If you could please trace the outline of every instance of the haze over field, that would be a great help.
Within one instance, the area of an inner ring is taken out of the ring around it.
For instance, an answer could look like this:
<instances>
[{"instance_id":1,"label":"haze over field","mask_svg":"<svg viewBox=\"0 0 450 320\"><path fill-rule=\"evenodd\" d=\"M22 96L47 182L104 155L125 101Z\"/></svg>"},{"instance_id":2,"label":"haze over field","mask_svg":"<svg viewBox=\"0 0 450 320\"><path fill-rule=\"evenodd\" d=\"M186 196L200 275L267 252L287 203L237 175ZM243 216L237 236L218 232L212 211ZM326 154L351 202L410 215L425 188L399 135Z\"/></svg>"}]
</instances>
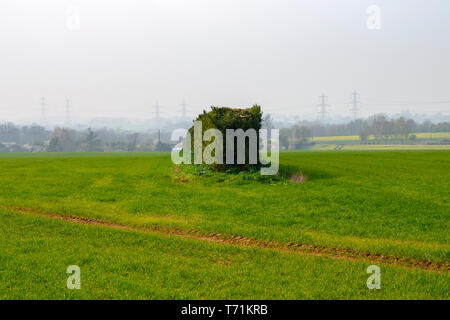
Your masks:
<instances>
[{"instance_id":1,"label":"haze over field","mask_svg":"<svg viewBox=\"0 0 450 320\"><path fill-rule=\"evenodd\" d=\"M431 0L0 0L0 300L49 299L73 300L96 299L113 300L152 299L152 312L162 312L169 318L282 318L279 312L296 313L308 305L294 300L449 300L450 266L450 76L450 1ZM309 304L317 314L317 303Z\"/></svg>"},{"instance_id":2,"label":"haze over field","mask_svg":"<svg viewBox=\"0 0 450 320\"><path fill-rule=\"evenodd\" d=\"M212 104L236 107L260 104L265 112L273 114L288 114L311 118L317 117L318 96L324 92L329 98L329 114L350 116L351 92L356 89L361 95L361 116L382 112L393 114L408 110L412 113L434 114L440 112L448 115L450 108L450 23L450 2L433 0L395 1L343 1L321 0L312 2L281 0L191 0L114 1L4 0L0 2L0 121L21 122L41 118L41 97L46 97L48 118L64 119L66 98L71 99L71 116L75 119L88 119L96 117L152 118L156 100L161 104L161 117L179 116L183 98L189 104L187 113L191 117ZM366 24L369 15L365 10L374 3L381 9L381 29L369 30Z\"/></svg>"}]
</instances>

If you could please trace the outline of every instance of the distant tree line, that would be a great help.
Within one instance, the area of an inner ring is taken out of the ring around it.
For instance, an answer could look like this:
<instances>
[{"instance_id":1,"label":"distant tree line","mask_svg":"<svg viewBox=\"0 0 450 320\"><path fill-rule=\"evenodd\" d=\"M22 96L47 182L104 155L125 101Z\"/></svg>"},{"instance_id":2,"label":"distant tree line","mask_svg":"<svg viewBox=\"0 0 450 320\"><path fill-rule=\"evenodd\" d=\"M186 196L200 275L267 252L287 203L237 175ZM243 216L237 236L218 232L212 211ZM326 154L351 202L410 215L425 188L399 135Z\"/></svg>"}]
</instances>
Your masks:
<instances>
[{"instance_id":1,"label":"distant tree line","mask_svg":"<svg viewBox=\"0 0 450 320\"><path fill-rule=\"evenodd\" d=\"M324 124L318 121L302 121L288 128L284 128L280 129L280 146L285 149L297 149L314 144L314 137L339 136L359 136L360 143L392 143L395 139L397 143L405 143L412 142L417 138L413 133L436 132L450 132L450 122L444 122L434 123L428 120L421 123L418 123L412 119L401 117L393 119L383 114L377 114L365 119L359 119L343 124Z\"/></svg>"},{"instance_id":2,"label":"distant tree line","mask_svg":"<svg viewBox=\"0 0 450 320\"><path fill-rule=\"evenodd\" d=\"M24 126L17 126L11 123L4 123L0 125L0 152L93 152L116 151L170 151L172 147L170 143L170 132L159 132L156 129L150 132L142 133L131 132L107 128L95 130L89 128L85 130L78 130L66 128L56 128L53 130L48 130L43 127L38 125Z\"/></svg>"},{"instance_id":3,"label":"distant tree line","mask_svg":"<svg viewBox=\"0 0 450 320\"><path fill-rule=\"evenodd\" d=\"M0 152L91 152L114 151L170 151L173 145L170 141L171 132L167 130L163 131L151 130L147 132L136 132L105 128L101 129L89 129L78 130L66 128L57 128L50 130L38 125L20 126L9 122L0 124ZM436 123L429 120L419 123L407 117L391 118L383 114L377 114L365 119L360 119L343 124L325 124L318 121L301 121L292 126L280 129L280 147L284 149L297 149L314 144L314 138L329 136L358 136L360 143L416 143L416 133L450 132L450 122L442 122ZM279 127L269 115L264 115L261 124L263 128Z\"/></svg>"}]
</instances>

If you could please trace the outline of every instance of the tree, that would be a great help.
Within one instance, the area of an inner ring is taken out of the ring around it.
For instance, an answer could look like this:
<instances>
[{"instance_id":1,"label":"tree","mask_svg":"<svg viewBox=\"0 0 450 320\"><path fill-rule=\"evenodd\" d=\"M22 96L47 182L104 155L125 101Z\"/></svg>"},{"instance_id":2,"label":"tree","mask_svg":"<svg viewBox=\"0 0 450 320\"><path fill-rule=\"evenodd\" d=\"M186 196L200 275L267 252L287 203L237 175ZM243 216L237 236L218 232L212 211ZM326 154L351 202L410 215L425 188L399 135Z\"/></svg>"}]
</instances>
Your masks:
<instances>
[{"instance_id":1,"label":"tree","mask_svg":"<svg viewBox=\"0 0 450 320\"><path fill-rule=\"evenodd\" d=\"M20 129L17 127L12 123L8 122L9 123L5 123L0 126L0 142L5 142L10 143L14 142L15 143L20 143L21 141L20 140L21 136Z\"/></svg>"},{"instance_id":2,"label":"tree","mask_svg":"<svg viewBox=\"0 0 450 320\"><path fill-rule=\"evenodd\" d=\"M385 134L385 130L387 127L387 122L388 124L387 117L383 114L377 114L372 117L372 124L373 130L377 143L380 143L382 139Z\"/></svg>"},{"instance_id":3,"label":"tree","mask_svg":"<svg viewBox=\"0 0 450 320\"><path fill-rule=\"evenodd\" d=\"M51 139L47 148L47 152L61 152L63 151L61 146L59 142L59 138L55 136L54 135Z\"/></svg>"},{"instance_id":4,"label":"tree","mask_svg":"<svg viewBox=\"0 0 450 320\"><path fill-rule=\"evenodd\" d=\"M406 140L408 136L407 128L405 119L402 116L395 121L395 127L394 125L395 131L395 133L401 135L403 139L403 143L406 143Z\"/></svg>"},{"instance_id":5,"label":"tree","mask_svg":"<svg viewBox=\"0 0 450 320\"><path fill-rule=\"evenodd\" d=\"M71 152L76 151L75 138L75 131L69 129L63 128L56 128L53 133L48 147L46 151L53 152Z\"/></svg>"},{"instance_id":6,"label":"tree","mask_svg":"<svg viewBox=\"0 0 450 320\"><path fill-rule=\"evenodd\" d=\"M97 134L90 128L88 128L88 132L86 137L85 140L85 147L84 149L89 152L90 152L98 151L96 152L103 151L103 150L101 146L102 144L101 140L97 139Z\"/></svg>"},{"instance_id":7,"label":"tree","mask_svg":"<svg viewBox=\"0 0 450 320\"><path fill-rule=\"evenodd\" d=\"M260 106L254 105L253 107L245 109L235 109L224 107L211 107L211 111L207 112L205 111L197 117L196 121L201 121L202 125L202 132L204 133L209 129L216 129L221 132L223 139L223 164L210 164L211 168L215 170L225 170L231 167L237 168L239 170L247 170L253 166L258 167L259 159L259 129L261 129L262 115ZM226 131L228 129L234 129L232 130L242 129L244 132L250 129L254 129L256 132L256 165L250 165L250 142L245 144L245 164L238 164L237 147L234 138L234 165L226 164ZM202 146L202 152L211 144L215 141L215 137L213 141L203 141ZM194 150L194 127L189 129L189 131L191 136L192 150Z\"/></svg>"},{"instance_id":8,"label":"tree","mask_svg":"<svg viewBox=\"0 0 450 320\"><path fill-rule=\"evenodd\" d=\"M289 146L290 128L281 128L279 134L279 142L280 148L284 149L288 149L289 147Z\"/></svg>"},{"instance_id":9,"label":"tree","mask_svg":"<svg viewBox=\"0 0 450 320\"><path fill-rule=\"evenodd\" d=\"M361 129L360 133L360 137L361 143L366 144L368 143L368 138L370 134L370 129L368 124L366 123L364 123Z\"/></svg>"},{"instance_id":10,"label":"tree","mask_svg":"<svg viewBox=\"0 0 450 320\"><path fill-rule=\"evenodd\" d=\"M132 133L134 134L129 134L127 137L128 142L127 147L127 151L135 151L137 146L137 141L139 134L137 133Z\"/></svg>"},{"instance_id":11,"label":"tree","mask_svg":"<svg viewBox=\"0 0 450 320\"><path fill-rule=\"evenodd\" d=\"M406 135L405 139L408 139L410 133L413 133L415 131L416 125L415 121L412 119L408 119L406 122L406 130L405 135Z\"/></svg>"}]
</instances>

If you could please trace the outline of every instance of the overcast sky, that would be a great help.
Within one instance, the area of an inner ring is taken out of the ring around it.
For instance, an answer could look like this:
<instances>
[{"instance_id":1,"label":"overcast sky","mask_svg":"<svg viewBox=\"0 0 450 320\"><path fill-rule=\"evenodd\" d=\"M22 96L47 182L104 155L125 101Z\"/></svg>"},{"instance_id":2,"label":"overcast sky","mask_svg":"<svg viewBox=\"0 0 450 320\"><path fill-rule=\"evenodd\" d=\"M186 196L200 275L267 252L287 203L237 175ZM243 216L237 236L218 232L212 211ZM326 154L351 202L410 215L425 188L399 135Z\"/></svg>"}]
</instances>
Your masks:
<instances>
[{"instance_id":1,"label":"overcast sky","mask_svg":"<svg viewBox=\"0 0 450 320\"><path fill-rule=\"evenodd\" d=\"M0 0L0 121L40 116L40 99L46 96L48 116L63 115L66 97L72 101L74 117L111 117L150 118L156 101L160 102L163 117L180 114L180 103L185 99L192 115L211 105L242 107L258 103L269 113L306 114L317 113L318 96L324 92L329 98L329 112L333 114L350 115L351 91L356 90L361 94L362 116L378 112L395 113L408 108L412 113L450 112L450 0L396 0L376 1L354 0L150 0L144 1L122 0L51 1L39 0ZM381 9L381 29L369 29L367 8L374 3Z\"/></svg>"}]
</instances>

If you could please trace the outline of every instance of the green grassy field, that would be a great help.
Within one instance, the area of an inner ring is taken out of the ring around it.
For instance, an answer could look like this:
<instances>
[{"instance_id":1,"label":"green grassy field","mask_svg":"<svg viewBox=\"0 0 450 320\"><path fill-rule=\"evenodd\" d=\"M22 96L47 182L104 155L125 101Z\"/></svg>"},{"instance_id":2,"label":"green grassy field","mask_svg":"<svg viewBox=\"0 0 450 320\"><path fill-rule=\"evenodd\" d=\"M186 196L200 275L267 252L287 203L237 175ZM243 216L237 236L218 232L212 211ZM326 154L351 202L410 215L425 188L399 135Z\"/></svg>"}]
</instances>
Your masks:
<instances>
[{"instance_id":1,"label":"green grassy field","mask_svg":"<svg viewBox=\"0 0 450 320\"><path fill-rule=\"evenodd\" d=\"M269 184L250 179L245 175L191 175L174 167L168 154L1 154L0 161L0 298L45 298L68 299L103 298L185 298L212 299L241 298L306 299L311 298L348 299L423 298L449 299L449 227L450 151L430 151L286 152L281 154L282 172L303 173L307 181L300 184L281 181ZM66 289L66 267L72 264L79 265L82 271L82 290ZM377 263L382 269L382 290L367 290L366 267ZM301 244L309 250L290 250L292 244ZM79 219L62 220L55 217L74 217Z\"/></svg>"},{"instance_id":2,"label":"green grassy field","mask_svg":"<svg viewBox=\"0 0 450 320\"><path fill-rule=\"evenodd\" d=\"M420 144L416 145L400 144L335 144L319 143L315 145L310 147L304 150L323 151L325 150L329 151L333 150L334 151L351 151L364 150L368 151L373 150L428 150L450 150L450 144L446 145L428 145Z\"/></svg>"},{"instance_id":3,"label":"green grassy field","mask_svg":"<svg viewBox=\"0 0 450 320\"><path fill-rule=\"evenodd\" d=\"M332 136L314 137L313 141L320 142L340 142L344 143L349 142L356 142L360 141L360 135L351 135L349 136ZM416 139L425 140L435 140L450 139L450 132L427 132L425 133L411 133L411 135L415 135ZM396 135L392 135L391 139L396 140L402 140L403 137ZM369 135L368 140L375 140L375 137L373 135Z\"/></svg>"}]
</instances>

